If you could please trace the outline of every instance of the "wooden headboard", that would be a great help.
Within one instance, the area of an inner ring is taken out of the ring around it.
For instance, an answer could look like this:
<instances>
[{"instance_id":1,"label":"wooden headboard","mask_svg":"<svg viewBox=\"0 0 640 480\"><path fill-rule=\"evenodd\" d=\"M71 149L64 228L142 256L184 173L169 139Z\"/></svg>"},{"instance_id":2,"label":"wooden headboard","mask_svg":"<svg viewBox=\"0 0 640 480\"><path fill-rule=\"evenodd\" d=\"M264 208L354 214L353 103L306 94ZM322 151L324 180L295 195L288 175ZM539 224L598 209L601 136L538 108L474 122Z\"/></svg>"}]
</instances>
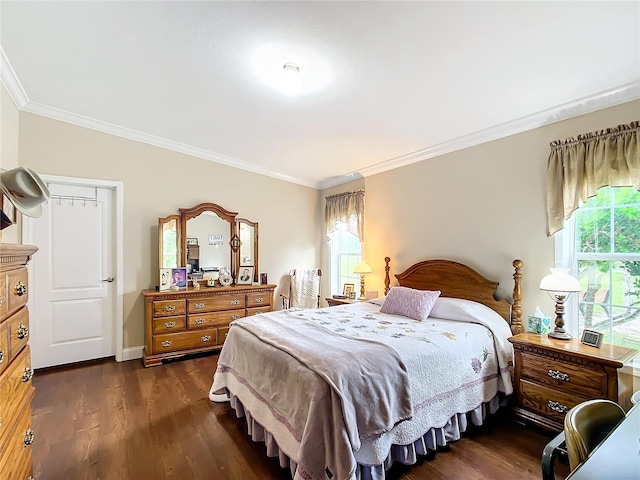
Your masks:
<instances>
[{"instance_id":1,"label":"wooden headboard","mask_svg":"<svg viewBox=\"0 0 640 480\"><path fill-rule=\"evenodd\" d=\"M447 260L428 260L414 264L403 272L394 275L401 286L423 290L440 290L443 297L451 297L472 300L485 305L499 313L510 324L512 333L517 334L523 332L522 319L522 309L521 270L523 262L519 260L513 260L514 274L513 304L504 299L500 300L496 299L496 291L499 283L487 279L470 267L463 264ZM390 258L385 256L385 296L390 288Z\"/></svg>"}]
</instances>

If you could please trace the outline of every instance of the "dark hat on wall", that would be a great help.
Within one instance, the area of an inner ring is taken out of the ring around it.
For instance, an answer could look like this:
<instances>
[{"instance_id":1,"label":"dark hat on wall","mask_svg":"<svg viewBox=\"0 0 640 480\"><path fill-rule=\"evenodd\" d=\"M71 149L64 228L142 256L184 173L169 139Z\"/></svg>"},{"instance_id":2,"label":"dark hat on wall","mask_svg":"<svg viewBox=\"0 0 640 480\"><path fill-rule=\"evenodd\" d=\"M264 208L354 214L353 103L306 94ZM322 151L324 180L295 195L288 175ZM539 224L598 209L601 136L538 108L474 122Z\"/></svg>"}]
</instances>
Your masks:
<instances>
[{"instance_id":1,"label":"dark hat on wall","mask_svg":"<svg viewBox=\"0 0 640 480\"><path fill-rule=\"evenodd\" d=\"M39 217L42 212L42 204L49 199L50 195L48 188L36 172L27 167L18 167L11 170L0 169L0 188L18 210L25 215L32 217Z\"/></svg>"}]
</instances>

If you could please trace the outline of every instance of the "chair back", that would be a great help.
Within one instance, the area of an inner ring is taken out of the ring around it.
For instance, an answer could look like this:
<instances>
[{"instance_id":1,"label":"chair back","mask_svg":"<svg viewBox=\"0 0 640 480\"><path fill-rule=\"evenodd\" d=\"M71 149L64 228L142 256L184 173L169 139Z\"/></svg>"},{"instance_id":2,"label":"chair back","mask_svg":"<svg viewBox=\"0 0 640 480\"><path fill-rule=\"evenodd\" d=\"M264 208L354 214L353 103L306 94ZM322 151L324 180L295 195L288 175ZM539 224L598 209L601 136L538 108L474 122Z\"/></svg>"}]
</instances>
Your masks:
<instances>
[{"instance_id":1,"label":"chair back","mask_svg":"<svg viewBox=\"0 0 640 480\"><path fill-rule=\"evenodd\" d=\"M318 267L311 269L293 269L289 272L290 280L290 290L287 304L284 308L296 308L303 309L318 308L320 303L320 288L322 272Z\"/></svg>"},{"instance_id":2,"label":"chair back","mask_svg":"<svg viewBox=\"0 0 640 480\"><path fill-rule=\"evenodd\" d=\"M625 416L624 410L615 402L603 399L595 399L578 404L567 412L564 421L564 429L566 445L570 468L573 470L590 455L596 446L600 444Z\"/></svg>"}]
</instances>

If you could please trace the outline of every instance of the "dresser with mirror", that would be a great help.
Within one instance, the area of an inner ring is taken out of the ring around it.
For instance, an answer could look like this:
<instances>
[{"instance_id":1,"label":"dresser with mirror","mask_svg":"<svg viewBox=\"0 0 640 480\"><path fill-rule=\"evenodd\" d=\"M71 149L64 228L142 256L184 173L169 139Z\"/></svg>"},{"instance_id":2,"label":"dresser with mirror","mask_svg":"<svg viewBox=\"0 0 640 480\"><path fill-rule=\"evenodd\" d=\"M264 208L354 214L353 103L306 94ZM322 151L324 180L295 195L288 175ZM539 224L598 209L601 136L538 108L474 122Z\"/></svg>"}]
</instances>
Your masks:
<instances>
[{"instance_id":1,"label":"dresser with mirror","mask_svg":"<svg viewBox=\"0 0 640 480\"><path fill-rule=\"evenodd\" d=\"M157 289L143 291L145 302L145 345L143 360L145 366L152 366L181 358L185 356L221 348L229 329L229 323L235 319L273 310L274 284L259 284L258 254L259 250L258 223L239 217L237 212L232 212L214 203L204 203L191 208L180 208L177 213L158 219L159 262ZM175 273L187 275L186 286L168 285L169 280Z\"/></svg>"}]
</instances>

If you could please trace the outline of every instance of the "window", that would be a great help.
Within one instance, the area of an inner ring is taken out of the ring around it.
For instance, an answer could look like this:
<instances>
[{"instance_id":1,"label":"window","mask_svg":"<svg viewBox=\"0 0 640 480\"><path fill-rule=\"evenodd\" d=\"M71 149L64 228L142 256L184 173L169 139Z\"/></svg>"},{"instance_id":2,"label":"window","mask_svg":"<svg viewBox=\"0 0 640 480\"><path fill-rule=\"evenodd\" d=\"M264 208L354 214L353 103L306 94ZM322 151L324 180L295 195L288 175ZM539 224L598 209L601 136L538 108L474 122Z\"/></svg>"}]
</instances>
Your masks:
<instances>
[{"instance_id":1,"label":"window","mask_svg":"<svg viewBox=\"0 0 640 480\"><path fill-rule=\"evenodd\" d=\"M344 284L349 283L354 284L355 290L358 291L360 279L359 275L353 274L354 266L362 260L362 248L360 240L355 234L351 233L347 230L347 224L343 222L337 222L337 229L329 235L330 240L331 262L331 290L332 294L342 294Z\"/></svg>"},{"instance_id":2,"label":"window","mask_svg":"<svg viewBox=\"0 0 640 480\"><path fill-rule=\"evenodd\" d=\"M565 228L557 238L557 255L579 280L581 285L581 292L573 298L567 322L571 333L578 337L585 327L604 333L604 342L640 349L640 193L634 187L601 187L596 196L589 199L565 222Z\"/></svg>"}]
</instances>

